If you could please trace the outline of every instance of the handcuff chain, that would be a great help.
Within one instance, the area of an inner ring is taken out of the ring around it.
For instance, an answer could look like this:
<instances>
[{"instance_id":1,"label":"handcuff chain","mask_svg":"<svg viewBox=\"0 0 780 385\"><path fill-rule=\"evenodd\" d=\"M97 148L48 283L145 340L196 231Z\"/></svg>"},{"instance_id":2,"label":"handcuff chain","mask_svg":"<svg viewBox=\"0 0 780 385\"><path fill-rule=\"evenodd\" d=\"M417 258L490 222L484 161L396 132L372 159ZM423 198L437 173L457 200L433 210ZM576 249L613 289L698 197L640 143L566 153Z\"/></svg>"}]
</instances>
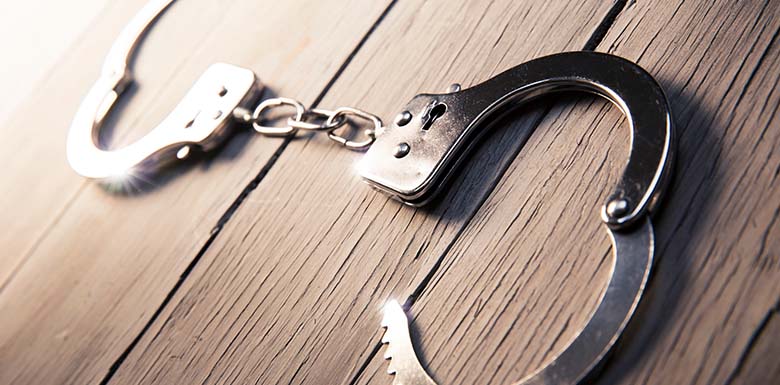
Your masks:
<instances>
[{"instance_id":1,"label":"handcuff chain","mask_svg":"<svg viewBox=\"0 0 780 385\"><path fill-rule=\"evenodd\" d=\"M241 107L234 109L233 114L234 118L245 124L251 124L255 131L267 136L286 137L294 136L299 131L326 132L330 140L334 141L351 150L360 151L367 150L375 141L377 132L381 130L383 126L381 119L375 115L361 110L349 107L343 107L333 110L314 108L308 108L298 100L282 97L276 97L264 100L256 106L254 110L249 110ZM374 128L367 128L363 131L365 139L361 141L351 139L335 132L349 122L356 123L356 118L361 118L371 123ZM286 126L278 127L263 125L264 116L273 110L292 107L296 110L288 117Z\"/></svg>"}]
</instances>

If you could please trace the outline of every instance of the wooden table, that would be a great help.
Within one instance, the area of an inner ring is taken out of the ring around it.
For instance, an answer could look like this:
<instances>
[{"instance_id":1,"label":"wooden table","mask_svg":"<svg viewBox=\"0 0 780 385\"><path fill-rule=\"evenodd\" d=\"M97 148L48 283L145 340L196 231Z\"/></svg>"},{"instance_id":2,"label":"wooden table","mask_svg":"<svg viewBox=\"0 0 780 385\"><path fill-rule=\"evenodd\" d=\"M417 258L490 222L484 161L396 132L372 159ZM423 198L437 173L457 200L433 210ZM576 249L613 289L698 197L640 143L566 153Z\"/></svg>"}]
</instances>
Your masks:
<instances>
[{"instance_id":1,"label":"wooden table","mask_svg":"<svg viewBox=\"0 0 780 385\"><path fill-rule=\"evenodd\" d=\"M159 177L116 190L76 176L65 162L65 139L71 117L97 74L111 41L146 0L130 0L106 3L91 22L1 126L0 182L0 384L125 383L391 384L380 347L382 306L390 298L410 301L414 335L423 361L441 384L507 384L538 368L560 351L588 319L606 283L611 247L597 212L625 162L629 139L622 114L605 102L582 94L544 99L519 111L482 144L439 202L422 210L405 207L364 186L353 169L361 154L347 152L322 137L269 138L241 132L219 152L169 169ZM416 93L444 90L453 81L468 87L531 58L566 50L593 49L634 60L658 78L670 98L677 126L678 160L672 187L656 217L657 261L651 283L636 316L596 382L607 384L768 384L780 379L780 112L780 1L476 1L419 0L223 1L189 0L176 3L150 32L133 63L137 81L101 138L110 147L119 147L140 137L171 109L198 75L212 62L224 61L253 69L273 92L324 107L357 106L389 119Z\"/></svg>"}]
</instances>

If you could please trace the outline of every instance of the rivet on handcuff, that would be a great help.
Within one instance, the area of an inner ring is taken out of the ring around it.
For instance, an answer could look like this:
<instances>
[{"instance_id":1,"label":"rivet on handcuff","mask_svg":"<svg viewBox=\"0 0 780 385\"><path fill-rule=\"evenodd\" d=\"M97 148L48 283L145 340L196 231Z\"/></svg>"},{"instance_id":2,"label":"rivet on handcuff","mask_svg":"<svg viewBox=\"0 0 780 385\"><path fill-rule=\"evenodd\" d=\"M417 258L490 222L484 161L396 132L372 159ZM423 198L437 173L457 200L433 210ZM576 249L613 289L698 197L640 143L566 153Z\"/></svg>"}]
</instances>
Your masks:
<instances>
[{"instance_id":1,"label":"rivet on handcuff","mask_svg":"<svg viewBox=\"0 0 780 385\"><path fill-rule=\"evenodd\" d=\"M532 99L555 92L578 90L602 96L618 106L627 118L631 132L629 158L620 181L601 209L601 216L613 244L613 267L608 286L593 316L563 352L541 369L522 380L518 384L578 384L596 367L612 348L636 309L648 279L654 254L654 234L649 215L656 208L669 177L674 149L671 113L663 91L651 75L632 62L612 55L593 52L567 52L539 58L519 65L465 91L455 84L444 94L424 94L414 97L388 127L374 115L349 107L334 110L308 109L295 99L275 98L262 101L252 111L248 108L259 100L262 87L251 70L220 63L210 66L177 106L160 124L141 139L123 148L107 151L96 146L98 130L114 103L131 80L127 64L135 46L150 25L174 0L156 0L147 4L122 32L110 51L100 77L90 90L77 112L70 129L67 146L68 159L74 170L85 177L103 179L156 168L165 163L187 157L193 149L207 151L215 148L230 136L231 120L252 125L259 133L272 136L290 136L301 130L327 132L331 139L351 149L367 151L359 166L362 178L370 185L409 205L420 206L431 200L489 126L513 108ZM397 302L389 302L385 308L383 342L388 344L385 357L391 359L388 372L395 374L394 385L436 385L418 361L412 344L405 312ZM374 127L365 130L365 141L352 141L335 132L353 118L363 118ZM267 110L282 106L294 107L295 111L284 127L264 126L261 121Z\"/></svg>"}]
</instances>

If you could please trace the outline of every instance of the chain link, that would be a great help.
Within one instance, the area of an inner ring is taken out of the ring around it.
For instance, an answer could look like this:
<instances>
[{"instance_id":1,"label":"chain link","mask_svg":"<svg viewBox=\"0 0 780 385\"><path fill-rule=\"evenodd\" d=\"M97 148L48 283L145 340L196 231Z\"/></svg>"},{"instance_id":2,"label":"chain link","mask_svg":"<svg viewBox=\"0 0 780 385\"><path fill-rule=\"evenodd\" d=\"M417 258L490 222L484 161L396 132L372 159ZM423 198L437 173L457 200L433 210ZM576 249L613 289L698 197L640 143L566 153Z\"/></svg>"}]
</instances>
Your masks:
<instances>
[{"instance_id":1,"label":"chain link","mask_svg":"<svg viewBox=\"0 0 780 385\"><path fill-rule=\"evenodd\" d=\"M297 117L289 117L286 124L290 127L306 131L325 132L330 132L337 129L343 125L347 120L341 117L328 124L328 119L333 115L333 111L321 109L312 109L306 111L301 119L297 119Z\"/></svg>"},{"instance_id":2,"label":"chain link","mask_svg":"<svg viewBox=\"0 0 780 385\"><path fill-rule=\"evenodd\" d=\"M298 131L327 132L329 139L351 150L360 151L366 150L372 145L376 138L376 133L382 129L383 123L376 115L357 109L349 107L342 107L332 111L318 108L307 109L301 102L290 98L277 97L264 100L252 111L242 108L237 108L233 113L234 117L243 123L251 124L257 132L267 136L276 136L285 137L297 135ZM372 127L363 130L364 140L357 140L351 139L337 132L341 128L348 123L359 127L358 121L363 121L363 127L367 121ZM295 109L293 113L280 111L281 116L287 116L287 125L280 127L269 126L263 124L264 118L276 110L289 110L290 106Z\"/></svg>"}]
</instances>

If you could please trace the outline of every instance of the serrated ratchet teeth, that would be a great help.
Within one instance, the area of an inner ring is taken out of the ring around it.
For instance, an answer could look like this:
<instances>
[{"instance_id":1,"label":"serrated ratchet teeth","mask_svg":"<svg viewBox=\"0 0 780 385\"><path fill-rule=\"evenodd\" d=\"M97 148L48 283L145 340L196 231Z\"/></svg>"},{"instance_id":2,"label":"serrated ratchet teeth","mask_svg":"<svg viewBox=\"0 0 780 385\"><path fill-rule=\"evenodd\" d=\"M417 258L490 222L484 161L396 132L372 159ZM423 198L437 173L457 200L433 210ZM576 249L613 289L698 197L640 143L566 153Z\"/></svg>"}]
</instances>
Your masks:
<instances>
[{"instance_id":1,"label":"serrated ratchet teeth","mask_svg":"<svg viewBox=\"0 0 780 385\"><path fill-rule=\"evenodd\" d=\"M386 360L392 359L393 355L392 350L391 352L390 348L386 348L384 355L383 355Z\"/></svg>"},{"instance_id":2,"label":"serrated ratchet teeth","mask_svg":"<svg viewBox=\"0 0 780 385\"><path fill-rule=\"evenodd\" d=\"M393 383L395 385L436 385L421 366L414 351L409 332L408 320L404 311L400 304L396 301L390 301L385 306L382 324L386 329L381 340L383 344L387 344L384 355L385 359L389 360L387 373L395 376Z\"/></svg>"}]
</instances>

